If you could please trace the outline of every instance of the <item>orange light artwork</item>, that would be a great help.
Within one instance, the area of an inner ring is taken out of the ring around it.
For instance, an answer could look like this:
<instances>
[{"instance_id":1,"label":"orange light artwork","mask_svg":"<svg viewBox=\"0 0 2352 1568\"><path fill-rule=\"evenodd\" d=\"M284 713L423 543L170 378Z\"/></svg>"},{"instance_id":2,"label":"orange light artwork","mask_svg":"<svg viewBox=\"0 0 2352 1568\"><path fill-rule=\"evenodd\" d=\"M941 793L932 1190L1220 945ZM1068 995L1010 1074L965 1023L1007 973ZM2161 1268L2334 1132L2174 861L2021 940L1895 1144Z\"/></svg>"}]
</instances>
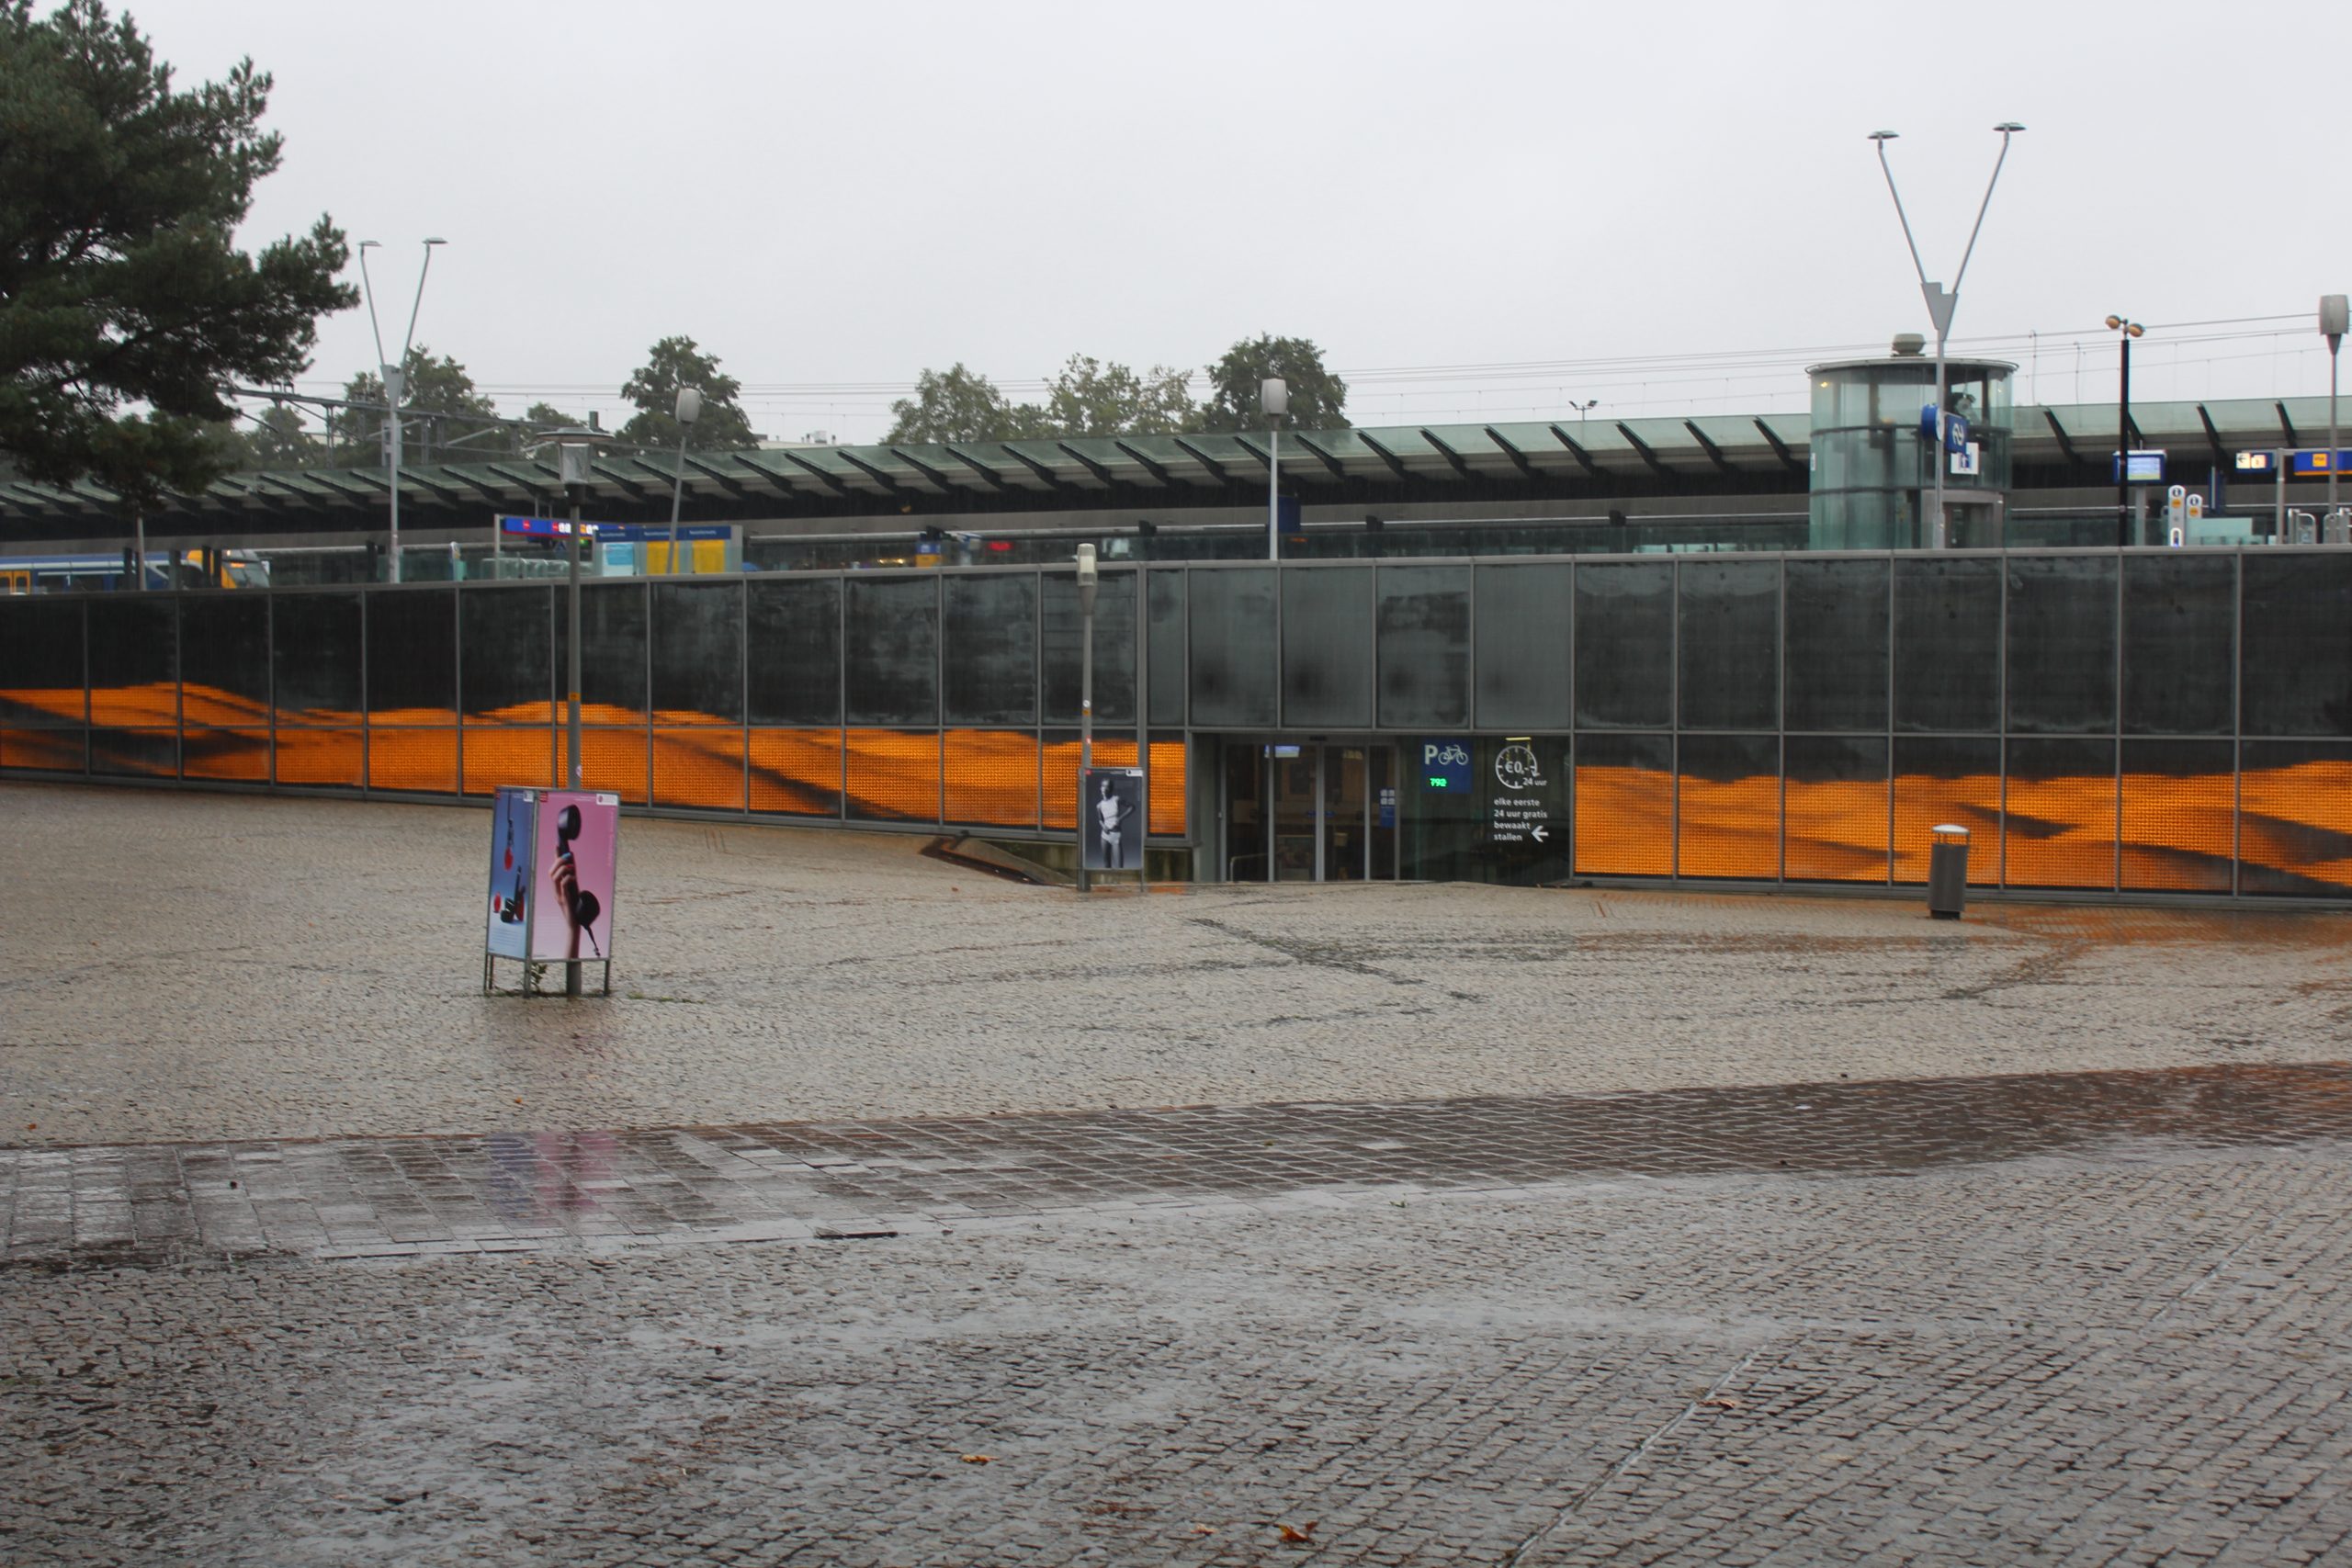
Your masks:
<instances>
[{"instance_id":1,"label":"orange light artwork","mask_svg":"<svg viewBox=\"0 0 2352 1568\"><path fill-rule=\"evenodd\" d=\"M1677 873L1682 876L1773 880L1779 877L1780 780L1776 773L1724 781L1685 775L1679 778L1679 838Z\"/></svg>"},{"instance_id":2,"label":"orange light artwork","mask_svg":"<svg viewBox=\"0 0 2352 1568\"><path fill-rule=\"evenodd\" d=\"M2048 779L2008 778L2004 833L2005 877L2010 886L2104 889L2114 886L2117 812L2115 778L2109 773Z\"/></svg>"},{"instance_id":3,"label":"orange light artwork","mask_svg":"<svg viewBox=\"0 0 2352 1568\"><path fill-rule=\"evenodd\" d=\"M999 827L1035 828L1039 820L1039 744L1035 734L1024 731L951 730L945 734L944 764L945 815L948 821Z\"/></svg>"},{"instance_id":4,"label":"orange light artwork","mask_svg":"<svg viewBox=\"0 0 2352 1568\"><path fill-rule=\"evenodd\" d=\"M358 787L362 777L362 736L359 730L281 728L277 735L276 776L278 784L317 787Z\"/></svg>"},{"instance_id":5,"label":"orange light artwork","mask_svg":"<svg viewBox=\"0 0 2352 1568\"><path fill-rule=\"evenodd\" d=\"M2000 880L2000 779L1997 773L1975 773L1954 777L1898 773L1894 779L1894 880L1899 883L1926 883L1932 829L1947 823L1965 828L1971 834L1967 882L1973 886L1997 886Z\"/></svg>"},{"instance_id":6,"label":"orange light artwork","mask_svg":"<svg viewBox=\"0 0 2352 1568\"><path fill-rule=\"evenodd\" d=\"M643 805L648 801L650 741L647 733L639 728L583 729L581 747L582 788L588 791L616 794L624 804ZM567 736L560 731L555 739L559 758L566 756ZM560 773L565 765L559 761Z\"/></svg>"},{"instance_id":7,"label":"orange light artwork","mask_svg":"<svg viewBox=\"0 0 2352 1568\"><path fill-rule=\"evenodd\" d=\"M447 795L458 793L458 736L456 728L428 729L398 728L371 729L368 739L368 786L373 789Z\"/></svg>"},{"instance_id":8,"label":"orange light artwork","mask_svg":"<svg viewBox=\"0 0 2352 1568\"><path fill-rule=\"evenodd\" d=\"M842 735L838 729L751 729L749 750L751 810L830 818L839 816L842 790Z\"/></svg>"},{"instance_id":9,"label":"orange light artwork","mask_svg":"<svg viewBox=\"0 0 2352 1568\"><path fill-rule=\"evenodd\" d=\"M2339 888L2352 887L2352 759L2313 759L2274 768L2248 767L2241 776L2240 855L2246 866L2244 892L2260 892L2256 881L2266 872Z\"/></svg>"},{"instance_id":10,"label":"orange light artwork","mask_svg":"<svg viewBox=\"0 0 2352 1568\"><path fill-rule=\"evenodd\" d=\"M92 725L109 728L175 728L178 721L178 684L174 682L160 682L123 687L94 687L89 694Z\"/></svg>"},{"instance_id":11,"label":"orange light artwork","mask_svg":"<svg viewBox=\"0 0 2352 1568\"><path fill-rule=\"evenodd\" d=\"M729 810L744 809L746 750L743 731L739 728L658 730L653 735L654 801L656 805Z\"/></svg>"},{"instance_id":12,"label":"orange light artwork","mask_svg":"<svg viewBox=\"0 0 2352 1568\"><path fill-rule=\"evenodd\" d=\"M52 772L82 773L85 762L85 731L78 728L54 730L11 728L0 729L0 767Z\"/></svg>"},{"instance_id":13,"label":"orange light artwork","mask_svg":"<svg viewBox=\"0 0 2352 1568\"><path fill-rule=\"evenodd\" d=\"M1578 765L1575 771L1575 870L1580 874L1665 876L1672 874L1672 815L1675 778L1670 773L1645 768L1607 765Z\"/></svg>"},{"instance_id":14,"label":"orange light artwork","mask_svg":"<svg viewBox=\"0 0 2352 1568\"><path fill-rule=\"evenodd\" d=\"M1889 875L1889 784L1887 780L1809 782L1792 777L1785 783L1786 875L1792 880L1884 883Z\"/></svg>"},{"instance_id":15,"label":"orange light artwork","mask_svg":"<svg viewBox=\"0 0 2352 1568\"><path fill-rule=\"evenodd\" d=\"M913 732L878 729L853 729L846 732L849 816L877 820L937 821L940 810L940 738L936 731Z\"/></svg>"},{"instance_id":16,"label":"orange light artwork","mask_svg":"<svg viewBox=\"0 0 2352 1568\"><path fill-rule=\"evenodd\" d=\"M552 788L556 781L554 738L551 729L468 729L463 740L463 793L469 795L488 795L502 786Z\"/></svg>"},{"instance_id":17,"label":"orange light artwork","mask_svg":"<svg viewBox=\"0 0 2352 1568\"><path fill-rule=\"evenodd\" d=\"M270 711L264 702L205 685L192 684L181 687L181 721L189 728L267 728Z\"/></svg>"},{"instance_id":18,"label":"orange light artwork","mask_svg":"<svg viewBox=\"0 0 2352 1568\"><path fill-rule=\"evenodd\" d=\"M25 710L21 715L11 715L36 723L55 722L78 725L85 720L85 694L81 688L0 688L0 702Z\"/></svg>"},{"instance_id":19,"label":"orange light artwork","mask_svg":"<svg viewBox=\"0 0 2352 1568\"><path fill-rule=\"evenodd\" d=\"M2229 772L2186 775L2126 772L2121 776L2122 886L2127 889L2228 892L2231 888L2235 822L2235 781Z\"/></svg>"},{"instance_id":20,"label":"orange light artwork","mask_svg":"<svg viewBox=\"0 0 2352 1568\"><path fill-rule=\"evenodd\" d=\"M266 730L231 730L189 727L184 733L182 747L182 774L184 778L266 784L271 773L271 739Z\"/></svg>"}]
</instances>

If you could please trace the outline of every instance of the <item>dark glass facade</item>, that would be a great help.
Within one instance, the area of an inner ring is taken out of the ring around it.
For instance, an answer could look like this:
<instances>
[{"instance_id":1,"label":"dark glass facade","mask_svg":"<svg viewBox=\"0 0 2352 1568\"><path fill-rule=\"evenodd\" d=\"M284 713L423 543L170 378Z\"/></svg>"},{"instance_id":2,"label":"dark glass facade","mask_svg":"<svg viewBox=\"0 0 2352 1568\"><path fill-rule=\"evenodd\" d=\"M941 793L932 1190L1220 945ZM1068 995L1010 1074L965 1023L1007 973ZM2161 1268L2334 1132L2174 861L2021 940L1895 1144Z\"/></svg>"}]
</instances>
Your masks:
<instances>
[{"instance_id":1,"label":"dark glass facade","mask_svg":"<svg viewBox=\"0 0 2352 1568\"><path fill-rule=\"evenodd\" d=\"M1251 779L1309 789L1305 745L1332 748L1321 788L1358 816L1325 840L1318 863L1355 873L1535 883L1578 876L1892 886L1923 881L1928 829L1949 822L1970 829L1972 883L2036 891L2352 897L2352 551L2259 549L1168 564L1105 569L1092 627L1097 761L1151 771L1150 829L1161 847L1196 846L1204 875L1268 861L1228 820L1268 823ZM582 592L583 782L656 808L1051 834L1072 825L1085 623L1066 570L1018 568L597 582ZM563 756L566 601L548 584L486 584L30 597L0 601L0 770L25 776L102 776L447 796L555 782ZM1510 811L1545 833L1501 831Z\"/></svg>"}]
</instances>

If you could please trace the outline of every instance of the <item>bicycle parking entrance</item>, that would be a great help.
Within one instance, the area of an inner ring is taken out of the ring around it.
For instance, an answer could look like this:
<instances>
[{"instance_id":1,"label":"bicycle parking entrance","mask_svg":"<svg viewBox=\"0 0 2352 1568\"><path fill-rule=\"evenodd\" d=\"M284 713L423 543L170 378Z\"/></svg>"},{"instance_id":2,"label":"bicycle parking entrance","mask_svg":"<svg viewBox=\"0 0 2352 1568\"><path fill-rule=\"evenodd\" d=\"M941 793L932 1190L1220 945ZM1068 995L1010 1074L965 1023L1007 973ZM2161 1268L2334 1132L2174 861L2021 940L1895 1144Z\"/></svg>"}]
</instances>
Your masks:
<instances>
[{"instance_id":1,"label":"bicycle parking entrance","mask_svg":"<svg viewBox=\"0 0 2352 1568\"><path fill-rule=\"evenodd\" d=\"M1218 806L1226 881L1330 881L1395 880L1397 874L1398 767L1396 743L1387 739L1328 738L1302 740L1243 737L1224 740Z\"/></svg>"}]
</instances>

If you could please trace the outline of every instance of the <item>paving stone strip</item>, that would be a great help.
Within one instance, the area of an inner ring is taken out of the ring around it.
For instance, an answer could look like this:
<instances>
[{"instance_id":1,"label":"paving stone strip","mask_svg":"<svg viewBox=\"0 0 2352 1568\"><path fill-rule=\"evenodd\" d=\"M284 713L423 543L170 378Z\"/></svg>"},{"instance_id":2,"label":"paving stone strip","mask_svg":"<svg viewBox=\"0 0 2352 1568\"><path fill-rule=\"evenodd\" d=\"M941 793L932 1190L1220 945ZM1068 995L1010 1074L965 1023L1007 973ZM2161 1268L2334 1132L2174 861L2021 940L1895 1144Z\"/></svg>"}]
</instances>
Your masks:
<instances>
[{"instance_id":1,"label":"paving stone strip","mask_svg":"<svg viewBox=\"0 0 2352 1568\"><path fill-rule=\"evenodd\" d=\"M851 1239L1060 1211L1176 1206L1303 1192L1391 1189L1506 1190L1585 1177L1896 1172L1973 1162L2154 1147L2222 1148L2352 1136L2352 1065L2332 1063L1749 1087L1587 1096L1476 1097L1417 1102L1183 1107L1094 1112L307 1141L232 1142L0 1150L8 1265L139 1265L264 1254L347 1259L702 1240Z\"/></svg>"}]
</instances>

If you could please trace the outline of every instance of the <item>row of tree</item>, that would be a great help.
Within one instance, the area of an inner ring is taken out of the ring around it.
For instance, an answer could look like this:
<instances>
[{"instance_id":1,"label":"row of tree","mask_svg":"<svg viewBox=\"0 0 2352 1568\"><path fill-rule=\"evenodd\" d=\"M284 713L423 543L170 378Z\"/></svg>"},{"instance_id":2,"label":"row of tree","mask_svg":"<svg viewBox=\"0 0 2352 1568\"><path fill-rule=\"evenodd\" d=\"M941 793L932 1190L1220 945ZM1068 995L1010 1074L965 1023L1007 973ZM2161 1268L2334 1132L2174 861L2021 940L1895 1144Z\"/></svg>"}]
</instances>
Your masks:
<instances>
[{"instance_id":1,"label":"row of tree","mask_svg":"<svg viewBox=\"0 0 2352 1568\"><path fill-rule=\"evenodd\" d=\"M1286 381L1289 399L1288 425L1303 429L1345 428L1345 383L1324 367L1318 347L1307 339L1262 335L1238 342L1204 372L1210 388L1205 402L1193 399L1189 372L1158 365L1139 373L1128 367L1074 354L1047 383L1043 401L1014 404L987 378L956 363L944 371L923 369L913 398L894 401L888 442L922 443L1254 430L1266 427L1261 403L1262 382L1276 376Z\"/></svg>"},{"instance_id":2,"label":"row of tree","mask_svg":"<svg viewBox=\"0 0 2352 1568\"><path fill-rule=\"evenodd\" d=\"M503 418L460 362L420 345L409 350L404 372L404 461L419 463L479 461L523 453L547 430L582 425L584 420L543 401L527 408L518 423ZM218 434L222 454L233 468L270 468L377 465L382 461L384 388L379 375L364 371L345 384L340 401L315 424L289 403L277 403ZM703 395L701 412L687 433L689 449L740 451L758 440L739 403L740 381L719 371L719 359L704 352L691 336L659 340L619 391L639 411L614 434L625 444L674 449L680 434L673 413L679 389L692 386Z\"/></svg>"}]
</instances>

